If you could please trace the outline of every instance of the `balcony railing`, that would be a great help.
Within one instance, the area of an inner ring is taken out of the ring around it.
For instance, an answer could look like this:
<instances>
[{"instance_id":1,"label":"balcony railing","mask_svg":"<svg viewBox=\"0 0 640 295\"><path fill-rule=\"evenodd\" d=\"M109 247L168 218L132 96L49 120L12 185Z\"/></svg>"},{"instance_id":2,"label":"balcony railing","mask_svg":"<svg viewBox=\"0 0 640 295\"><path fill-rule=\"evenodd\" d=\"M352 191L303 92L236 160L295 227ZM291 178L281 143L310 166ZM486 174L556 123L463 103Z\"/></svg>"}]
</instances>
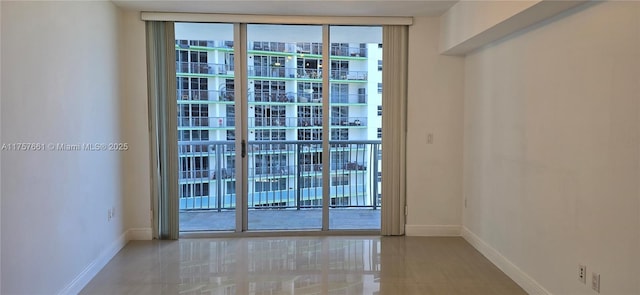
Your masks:
<instances>
[{"instance_id":1,"label":"balcony railing","mask_svg":"<svg viewBox=\"0 0 640 295\"><path fill-rule=\"evenodd\" d=\"M332 118L331 119L331 126L367 126L367 117L334 117Z\"/></svg>"},{"instance_id":2,"label":"balcony railing","mask_svg":"<svg viewBox=\"0 0 640 295\"><path fill-rule=\"evenodd\" d=\"M179 102L196 101L234 101L234 91L218 90L192 90L178 89L177 94L177 98Z\"/></svg>"},{"instance_id":3,"label":"balcony railing","mask_svg":"<svg viewBox=\"0 0 640 295\"><path fill-rule=\"evenodd\" d=\"M339 69L341 70L331 70L331 74L330 79L333 80L351 80L366 81L368 78L368 71L354 71L343 69Z\"/></svg>"},{"instance_id":4,"label":"balcony railing","mask_svg":"<svg viewBox=\"0 0 640 295\"><path fill-rule=\"evenodd\" d=\"M281 92L255 91L249 98L249 102L263 102L286 103L292 103L296 102L303 103L320 103L322 100L321 93L314 93L316 92L309 93ZM367 104L367 94L353 94L334 92L330 96L331 103L358 104Z\"/></svg>"},{"instance_id":5,"label":"balcony railing","mask_svg":"<svg viewBox=\"0 0 640 295\"><path fill-rule=\"evenodd\" d=\"M317 93L313 92L309 93L305 92L298 93L292 92L280 92L257 91L249 93L249 102L263 102L286 103L320 103L322 100L321 93ZM178 103L193 103L191 101L235 101L235 94L233 90L192 90L178 89L177 94ZM367 94L353 94L334 92L330 96L331 103L358 104L367 104Z\"/></svg>"},{"instance_id":6,"label":"balcony railing","mask_svg":"<svg viewBox=\"0 0 640 295\"><path fill-rule=\"evenodd\" d=\"M299 68L285 67L281 65L272 65L270 66L248 66L248 76L271 78L286 78L311 79L322 80L322 69ZM186 62L176 62L176 70L178 74L197 74L220 75L233 75L234 65L208 63ZM343 80L366 81L368 78L368 71L356 71L344 69L331 70L330 78L333 80Z\"/></svg>"},{"instance_id":7,"label":"balcony railing","mask_svg":"<svg viewBox=\"0 0 640 295\"><path fill-rule=\"evenodd\" d=\"M249 118L249 128L258 127L296 127L298 118L294 117L255 117L253 118Z\"/></svg>"},{"instance_id":8,"label":"balcony railing","mask_svg":"<svg viewBox=\"0 0 640 295\"><path fill-rule=\"evenodd\" d=\"M178 116L178 127L215 127L220 128L235 127L235 117L217 117L195 116Z\"/></svg>"},{"instance_id":9,"label":"balcony railing","mask_svg":"<svg viewBox=\"0 0 640 295\"><path fill-rule=\"evenodd\" d=\"M184 74L188 73L197 74L223 75L233 75L234 65L221 64L211 63L187 62L176 62L176 72L180 74Z\"/></svg>"},{"instance_id":10,"label":"balcony railing","mask_svg":"<svg viewBox=\"0 0 640 295\"><path fill-rule=\"evenodd\" d=\"M252 41L249 46L249 51L265 51L283 53L292 53L318 55L322 55L322 43L313 43L305 42L297 43L271 42ZM334 43L330 47L330 55L333 56L356 57L366 57L368 50L364 47L353 47L345 46ZM201 47L229 49L233 48L233 41L206 41L206 44L194 45L176 44L176 49L181 50L188 49L194 46Z\"/></svg>"},{"instance_id":11,"label":"balcony railing","mask_svg":"<svg viewBox=\"0 0 640 295\"><path fill-rule=\"evenodd\" d=\"M289 209L322 208L323 172L321 141L249 141L247 150L249 159L249 167L247 172L248 204L249 209ZM235 141L192 141L178 143L180 157L179 166L179 197L181 210L234 210L236 205L236 178L239 174L235 167ZM330 141L330 163L326 166L329 170L329 187L330 203L332 208L367 208L376 209L380 207L380 160L381 141L347 141Z\"/></svg>"},{"instance_id":12,"label":"balcony railing","mask_svg":"<svg viewBox=\"0 0 640 295\"><path fill-rule=\"evenodd\" d=\"M270 128L305 127L313 127L317 128L322 126L322 119L313 117L253 117L249 119L249 128ZM226 128L235 127L235 117L217 117L195 116L178 116L178 127L201 127ZM367 117L336 117L331 119L331 127L363 127L367 126Z\"/></svg>"},{"instance_id":13,"label":"balcony railing","mask_svg":"<svg viewBox=\"0 0 640 295\"><path fill-rule=\"evenodd\" d=\"M350 47L332 44L330 50L330 54L333 56L340 56L361 57L366 57L367 55L367 48L361 47Z\"/></svg>"}]
</instances>

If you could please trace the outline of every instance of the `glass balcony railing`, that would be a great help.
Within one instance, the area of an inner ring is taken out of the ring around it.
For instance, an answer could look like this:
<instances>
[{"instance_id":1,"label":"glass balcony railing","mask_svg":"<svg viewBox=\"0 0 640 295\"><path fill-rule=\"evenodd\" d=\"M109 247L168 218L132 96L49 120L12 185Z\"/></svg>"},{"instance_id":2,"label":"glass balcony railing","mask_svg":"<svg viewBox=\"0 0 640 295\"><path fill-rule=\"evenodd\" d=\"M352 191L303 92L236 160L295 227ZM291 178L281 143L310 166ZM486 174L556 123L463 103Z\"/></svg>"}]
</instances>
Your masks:
<instances>
[{"instance_id":1,"label":"glass balcony railing","mask_svg":"<svg viewBox=\"0 0 640 295\"><path fill-rule=\"evenodd\" d=\"M248 189L248 208L253 209L297 209L322 207L323 171L321 141L249 141L247 151L249 162L247 185ZM191 141L178 143L179 153L179 202L181 210L234 210L236 205L236 182L237 172L233 164L235 160L235 141ZM380 207L380 173L381 141L350 141L330 141L330 163L326 166L329 170L329 191L331 208L369 208L376 209Z\"/></svg>"}]
</instances>

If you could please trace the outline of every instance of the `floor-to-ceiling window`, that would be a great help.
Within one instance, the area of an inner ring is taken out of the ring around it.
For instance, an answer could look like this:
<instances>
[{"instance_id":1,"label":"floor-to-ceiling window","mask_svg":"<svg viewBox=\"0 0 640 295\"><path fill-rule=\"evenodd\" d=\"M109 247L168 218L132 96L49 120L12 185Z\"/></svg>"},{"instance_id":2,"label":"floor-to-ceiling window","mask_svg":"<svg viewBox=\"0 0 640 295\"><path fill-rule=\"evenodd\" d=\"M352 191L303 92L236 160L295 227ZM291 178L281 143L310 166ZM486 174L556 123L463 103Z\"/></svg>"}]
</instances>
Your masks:
<instances>
[{"instance_id":1,"label":"floor-to-ceiling window","mask_svg":"<svg viewBox=\"0 0 640 295\"><path fill-rule=\"evenodd\" d=\"M269 230L378 230L386 236L404 233L404 178L406 125L407 25L411 23L411 18L358 18L356 22L367 26L354 26L352 18L330 17L304 18L313 25L299 24L300 19L283 17L141 13L147 25L151 151L156 158L152 163L152 190L155 237L177 239L179 231L232 231L239 232ZM297 25L273 25L273 21L291 20ZM237 19L237 23L206 23L210 21Z\"/></svg>"},{"instance_id":2,"label":"floor-to-ceiling window","mask_svg":"<svg viewBox=\"0 0 640 295\"><path fill-rule=\"evenodd\" d=\"M329 229L380 229L380 186L379 182L380 140L375 134L382 124L375 108L381 104L381 95L374 90L382 80L377 64L381 57L382 27L332 27L329 45L329 62L323 62L323 27L307 25L246 25L246 52L242 53L246 60L246 75L240 78L234 71L236 51L234 45L233 24L176 23L176 72L178 108L178 120L180 227L182 231L201 231L236 230L236 214L246 214L246 230L323 230L323 207L325 198L330 212ZM235 79L246 79L247 97L236 97ZM245 139L246 157L241 161L237 161L236 141ZM236 202L244 188L245 208L238 207ZM236 115L243 116L247 126L236 126ZM323 73L330 79L328 91L324 89ZM247 174L238 174L241 165L246 165ZM330 142L323 146L324 133Z\"/></svg>"},{"instance_id":3,"label":"floor-to-ceiling window","mask_svg":"<svg viewBox=\"0 0 640 295\"><path fill-rule=\"evenodd\" d=\"M175 23L175 39L178 121L178 192L181 228L185 230L235 230L236 206L236 173L235 146L236 132L235 119L236 113L233 28L233 24L213 24ZM217 217L214 221L208 218L215 213Z\"/></svg>"}]
</instances>

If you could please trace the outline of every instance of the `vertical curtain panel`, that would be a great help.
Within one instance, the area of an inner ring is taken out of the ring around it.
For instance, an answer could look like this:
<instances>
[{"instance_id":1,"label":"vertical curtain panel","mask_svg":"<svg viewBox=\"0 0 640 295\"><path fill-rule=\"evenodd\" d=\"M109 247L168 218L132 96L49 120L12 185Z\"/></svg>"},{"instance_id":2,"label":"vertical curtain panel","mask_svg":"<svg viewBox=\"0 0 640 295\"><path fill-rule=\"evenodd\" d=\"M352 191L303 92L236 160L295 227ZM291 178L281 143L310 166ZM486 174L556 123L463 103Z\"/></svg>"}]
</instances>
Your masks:
<instances>
[{"instance_id":1,"label":"vertical curtain panel","mask_svg":"<svg viewBox=\"0 0 640 295\"><path fill-rule=\"evenodd\" d=\"M161 239L178 239L179 232L178 201L178 163L177 140L177 109L175 75L175 47L174 22L148 21L146 25L148 99L150 132L151 160L151 170L152 179L151 184L153 216L154 217L153 232L154 238Z\"/></svg>"},{"instance_id":2,"label":"vertical curtain panel","mask_svg":"<svg viewBox=\"0 0 640 295\"><path fill-rule=\"evenodd\" d=\"M408 64L408 26L400 25L385 25L383 29L383 81L382 104L383 108L382 125L383 136L382 145L382 198L381 235L403 235L405 223L406 187L406 132L407 126L406 119Z\"/></svg>"}]
</instances>

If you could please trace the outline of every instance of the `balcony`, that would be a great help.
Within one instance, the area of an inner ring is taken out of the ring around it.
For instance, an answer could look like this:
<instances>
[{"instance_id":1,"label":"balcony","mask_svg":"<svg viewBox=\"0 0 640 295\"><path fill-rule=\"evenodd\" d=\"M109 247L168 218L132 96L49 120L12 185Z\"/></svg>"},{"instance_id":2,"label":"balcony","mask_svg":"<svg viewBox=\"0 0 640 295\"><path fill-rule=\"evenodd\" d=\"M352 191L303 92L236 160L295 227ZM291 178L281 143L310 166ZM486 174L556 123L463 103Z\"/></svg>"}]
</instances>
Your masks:
<instances>
[{"instance_id":1,"label":"balcony","mask_svg":"<svg viewBox=\"0 0 640 295\"><path fill-rule=\"evenodd\" d=\"M297 127L297 117L253 117L249 119L249 128L258 128L273 127L277 128L288 127Z\"/></svg>"},{"instance_id":2,"label":"balcony","mask_svg":"<svg viewBox=\"0 0 640 295\"><path fill-rule=\"evenodd\" d=\"M367 57L367 48L361 47L352 47L341 45L336 44L332 44L330 47L330 52L331 56L354 57Z\"/></svg>"},{"instance_id":3,"label":"balcony","mask_svg":"<svg viewBox=\"0 0 640 295\"><path fill-rule=\"evenodd\" d=\"M331 70L331 74L330 79L333 80L338 80L357 81L366 82L368 78L368 71L354 71L346 69L339 69L335 70Z\"/></svg>"},{"instance_id":4,"label":"balcony","mask_svg":"<svg viewBox=\"0 0 640 295\"><path fill-rule=\"evenodd\" d=\"M255 78L290 79L306 80L321 81L322 77L322 69L299 68L285 67L281 65L271 65L269 66L248 66L248 76ZM233 65L207 63L185 62L176 62L176 71L179 76L189 75L208 76L214 76L219 75L231 77L234 75ZM366 82L368 78L368 71L357 71L346 69L331 70L330 79L357 82Z\"/></svg>"},{"instance_id":5,"label":"balcony","mask_svg":"<svg viewBox=\"0 0 640 295\"><path fill-rule=\"evenodd\" d=\"M178 116L178 127L180 130L193 128L198 130L198 127L209 128L233 128L235 125L235 117L217 117L195 116Z\"/></svg>"},{"instance_id":6,"label":"balcony","mask_svg":"<svg viewBox=\"0 0 640 295\"><path fill-rule=\"evenodd\" d=\"M322 118L298 117L253 117L249 119L249 129L268 129L275 128L279 129L286 128L322 128ZM229 129L235 127L235 117L217 117L195 116L178 116L178 126L179 130L192 129L209 129L214 128ZM340 117L331 119L331 128L355 128L367 126L367 117Z\"/></svg>"},{"instance_id":7,"label":"balcony","mask_svg":"<svg viewBox=\"0 0 640 295\"><path fill-rule=\"evenodd\" d=\"M331 126L352 127L366 127L367 125L367 117L334 117L332 118L331 119Z\"/></svg>"},{"instance_id":8,"label":"balcony","mask_svg":"<svg viewBox=\"0 0 640 295\"><path fill-rule=\"evenodd\" d=\"M249 211L270 209L278 211L260 212L254 213L264 217L277 215L285 224L288 218L318 218L317 212L321 211L322 203L323 166L321 162L321 141L250 141L248 145L249 164L247 185L248 189L247 200ZM200 142L180 142L179 188L179 202L181 218L181 229L186 230L219 230L225 228L216 228L229 222L233 225L234 220L224 221L225 216L233 215L236 204L236 168L229 165L235 162L235 143L231 141L216 142L210 141ZM380 157L381 141L330 141L329 186L331 221L335 228L348 229L378 229L380 222L379 209L381 204ZM209 228L202 228L203 220L208 220ZM262 228L257 223L254 228ZM264 229L269 229L265 223Z\"/></svg>"},{"instance_id":9,"label":"balcony","mask_svg":"<svg viewBox=\"0 0 640 295\"><path fill-rule=\"evenodd\" d=\"M178 89L177 94L178 104L186 104L191 103L211 101L224 102L229 102L234 101L234 91L230 90L190 90Z\"/></svg>"},{"instance_id":10,"label":"balcony","mask_svg":"<svg viewBox=\"0 0 640 295\"><path fill-rule=\"evenodd\" d=\"M321 93L310 92L312 93L304 92L300 93L290 92L280 92L256 91L249 94L249 103L317 103L321 103L322 99ZM367 105L367 94L355 94L332 92L330 98L330 103L335 104Z\"/></svg>"},{"instance_id":11,"label":"balcony","mask_svg":"<svg viewBox=\"0 0 640 295\"><path fill-rule=\"evenodd\" d=\"M279 53L292 53L321 56L322 54L322 43L301 42L297 43L273 42L268 42L254 41L250 46L250 51L276 52ZM353 58L362 57L362 58L367 57L367 48L363 47L350 47L344 44L332 43L330 46L330 55L334 57L349 57Z\"/></svg>"},{"instance_id":12,"label":"balcony","mask_svg":"<svg viewBox=\"0 0 640 295\"><path fill-rule=\"evenodd\" d=\"M218 75L233 75L234 65L220 64L210 63L188 62L176 62L176 70L177 74L195 74Z\"/></svg>"}]
</instances>

